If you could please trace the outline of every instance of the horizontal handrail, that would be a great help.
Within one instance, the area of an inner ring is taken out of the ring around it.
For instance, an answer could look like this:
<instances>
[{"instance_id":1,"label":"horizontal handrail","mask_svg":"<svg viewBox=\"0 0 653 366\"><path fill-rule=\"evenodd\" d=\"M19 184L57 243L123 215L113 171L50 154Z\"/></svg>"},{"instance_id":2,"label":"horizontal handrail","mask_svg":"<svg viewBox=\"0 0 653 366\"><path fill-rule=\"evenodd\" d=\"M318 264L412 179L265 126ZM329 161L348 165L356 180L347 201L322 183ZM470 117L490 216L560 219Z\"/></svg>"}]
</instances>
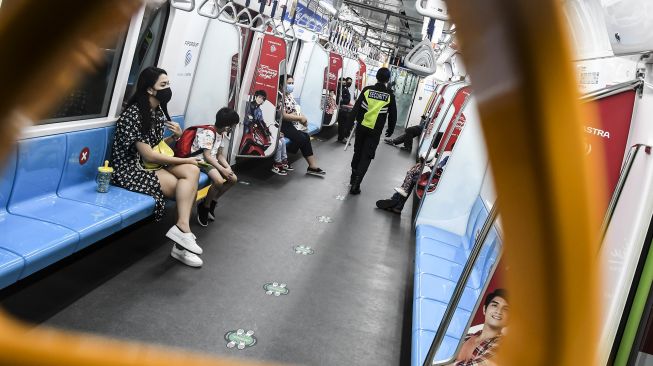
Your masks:
<instances>
[{"instance_id":1,"label":"horizontal handrail","mask_svg":"<svg viewBox=\"0 0 653 366\"><path fill-rule=\"evenodd\" d=\"M449 20L449 16L440 12L436 11L438 10L427 9L422 6L422 1L424 0L417 0L415 4L417 12L421 15L427 17L437 20L447 21Z\"/></svg>"},{"instance_id":2,"label":"horizontal handrail","mask_svg":"<svg viewBox=\"0 0 653 366\"><path fill-rule=\"evenodd\" d=\"M651 154L653 147L649 145L641 144L636 144L630 148L623 166L620 173L619 179L613 193L607 209L601 226L600 233L601 242L599 248L600 249L602 245L610 223L626 182L631 170L637 155L642 147L645 148L646 154Z\"/></svg>"},{"instance_id":3,"label":"horizontal handrail","mask_svg":"<svg viewBox=\"0 0 653 366\"><path fill-rule=\"evenodd\" d=\"M636 89L643 84L643 80L638 79L628 81L616 84L582 95L580 99L582 101L589 101L601 99L610 96L621 93L621 92L633 89Z\"/></svg>"},{"instance_id":4,"label":"horizontal handrail","mask_svg":"<svg viewBox=\"0 0 653 366\"><path fill-rule=\"evenodd\" d=\"M479 257L485 241L498 215L498 198L494 204L487 219L485 221L479 234L474 240L474 245L466 262L461 275L458 281L437 330L433 341L425 359L424 366L441 365L445 365L450 363L456 359L456 351L451 358L436 363L434 360L436 353L444 339L445 335L461 299L468 280ZM460 348L461 339L456 350Z\"/></svg>"}]
</instances>

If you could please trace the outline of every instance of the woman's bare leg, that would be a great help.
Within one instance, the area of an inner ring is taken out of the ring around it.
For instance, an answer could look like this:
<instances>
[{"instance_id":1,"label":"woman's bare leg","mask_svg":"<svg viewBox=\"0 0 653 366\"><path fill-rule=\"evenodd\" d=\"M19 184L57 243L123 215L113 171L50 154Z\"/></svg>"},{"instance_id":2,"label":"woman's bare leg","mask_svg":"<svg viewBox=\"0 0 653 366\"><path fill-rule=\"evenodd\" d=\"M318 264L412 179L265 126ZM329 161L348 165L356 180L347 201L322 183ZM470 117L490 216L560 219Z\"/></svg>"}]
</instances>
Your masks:
<instances>
[{"instance_id":1,"label":"woman's bare leg","mask_svg":"<svg viewBox=\"0 0 653 366\"><path fill-rule=\"evenodd\" d=\"M198 181L199 177L199 168L191 164L184 164L166 168L156 172L162 187L163 192L166 197L174 197L177 203L177 225L180 230L187 233L191 231L189 223L192 208L196 199Z\"/></svg>"}]
</instances>

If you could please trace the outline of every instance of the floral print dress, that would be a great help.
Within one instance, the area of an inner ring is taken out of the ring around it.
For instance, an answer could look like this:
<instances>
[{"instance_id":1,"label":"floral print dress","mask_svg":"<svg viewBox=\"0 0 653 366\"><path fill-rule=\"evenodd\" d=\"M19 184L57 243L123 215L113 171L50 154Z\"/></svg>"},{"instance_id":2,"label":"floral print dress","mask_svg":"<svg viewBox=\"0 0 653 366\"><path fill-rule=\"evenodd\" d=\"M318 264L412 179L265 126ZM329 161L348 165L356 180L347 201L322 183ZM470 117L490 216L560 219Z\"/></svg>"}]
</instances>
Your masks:
<instances>
[{"instance_id":1,"label":"floral print dress","mask_svg":"<svg viewBox=\"0 0 653 366\"><path fill-rule=\"evenodd\" d=\"M165 116L161 108L151 112L153 124L149 132L145 134L141 133L142 118L137 105L132 103L121 115L117 122L112 151L112 160L114 171L112 178L112 184L134 192L138 192L152 196L155 200L155 218L158 222L163 216L165 207L165 199L156 172L142 169L140 156L136 148L136 142L142 142L154 147L163 139Z\"/></svg>"}]
</instances>

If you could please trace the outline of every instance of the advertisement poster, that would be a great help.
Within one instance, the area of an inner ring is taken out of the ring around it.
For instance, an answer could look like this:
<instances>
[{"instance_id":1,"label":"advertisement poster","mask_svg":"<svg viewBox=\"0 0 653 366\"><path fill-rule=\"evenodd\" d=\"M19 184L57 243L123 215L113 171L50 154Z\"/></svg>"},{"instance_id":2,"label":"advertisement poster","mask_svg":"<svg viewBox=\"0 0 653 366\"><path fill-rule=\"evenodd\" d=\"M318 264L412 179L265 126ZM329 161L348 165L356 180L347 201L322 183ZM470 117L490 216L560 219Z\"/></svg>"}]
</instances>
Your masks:
<instances>
[{"instance_id":1,"label":"advertisement poster","mask_svg":"<svg viewBox=\"0 0 653 366\"><path fill-rule=\"evenodd\" d=\"M586 154L591 159L595 158L595 154L602 151L604 161L607 187L604 210L606 209L618 181L622 164L627 148L627 144L636 93L633 89L621 93L589 102L595 107L598 119L586 121L584 127L586 146Z\"/></svg>"},{"instance_id":2,"label":"advertisement poster","mask_svg":"<svg viewBox=\"0 0 653 366\"><path fill-rule=\"evenodd\" d=\"M365 80L367 74L366 70L367 70L366 64L360 59L358 59L359 67L359 69L356 74L355 87L360 91L362 90L365 85L366 85Z\"/></svg>"},{"instance_id":3,"label":"advertisement poster","mask_svg":"<svg viewBox=\"0 0 653 366\"><path fill-rule=\"evenodd\" d=\"M334 52L330 52L329 56L328 79L328 83L326 89L335 91L337 89L337 85L338 79L342 74L343 62L342 56Z\"/></svg>"},{"instance_id":4,"label":"advertisement poster","mask_svg":"<svg viewBox=\"0 0 653 366\"><path fill-rule=\"evenodd\" d=\"M278 86L280 73L285 62L286 50L285 40L266 34L263 39L256 69L251 85L243 119L243 134L239 148L239 156L270 156L276 147L276 139L278 135L278 124L276 120L276 108L278 97ZM256 95L264 97L256 99ZM258 104L257 99L263 103Z\"/></svg>"}]
</instances>

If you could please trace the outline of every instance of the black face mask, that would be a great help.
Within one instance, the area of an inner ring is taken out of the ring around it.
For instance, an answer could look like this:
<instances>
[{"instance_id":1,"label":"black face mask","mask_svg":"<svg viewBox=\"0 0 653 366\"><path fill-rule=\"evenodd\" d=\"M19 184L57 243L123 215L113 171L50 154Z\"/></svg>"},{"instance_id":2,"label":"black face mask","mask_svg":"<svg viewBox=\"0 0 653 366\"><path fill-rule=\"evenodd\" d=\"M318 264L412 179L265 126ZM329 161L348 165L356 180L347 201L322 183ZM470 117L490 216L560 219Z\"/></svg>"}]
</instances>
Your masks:
<instances>
[{"instance_id":1,"label":"black face mask","mask_svg":"<svg viewBox=\"0 0 653 366\"><path fill-rule=\"evenodd\" d=\"M171 100L172 94L171 88L165 88L167 89L162 89L157 91L157 93L154 97L162 104L166 104Z\"/></svg>"},{"instance_id":2,"label":"black face mask","mask_svg":"<svg viewBox=\"0 0 653 366\"><path fill-rule=\"evenodd\" d=\"M352 83L351 82L347 82L346 85L347 87L351 87Z\"/></svg>"}]
</instances>

